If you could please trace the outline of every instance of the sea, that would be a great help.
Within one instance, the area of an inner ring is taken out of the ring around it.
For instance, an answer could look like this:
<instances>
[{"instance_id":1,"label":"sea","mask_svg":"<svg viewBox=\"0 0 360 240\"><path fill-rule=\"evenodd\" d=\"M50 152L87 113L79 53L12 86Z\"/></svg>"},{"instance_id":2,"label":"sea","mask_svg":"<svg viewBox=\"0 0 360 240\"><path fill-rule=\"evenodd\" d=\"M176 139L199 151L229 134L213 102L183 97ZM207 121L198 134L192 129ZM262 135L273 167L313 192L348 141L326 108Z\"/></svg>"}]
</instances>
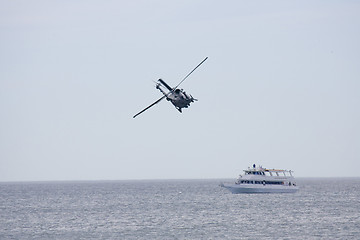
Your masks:
<instances>
[{"instance_id":1,"label":"sea","mask_svg":"<svg viewBox=\"0 0 360 240\"><path fill-rule=\"evenodd\" d=\"M221 182L230 180L215 179L205 180L151 180L117 181L49 182L0 182L0 239L116 239L360 239L360 178L298 178L297 183L300 189L297 193L269 194L232 194L226 189L219 186Z\"/></svg>"}]
</instances>

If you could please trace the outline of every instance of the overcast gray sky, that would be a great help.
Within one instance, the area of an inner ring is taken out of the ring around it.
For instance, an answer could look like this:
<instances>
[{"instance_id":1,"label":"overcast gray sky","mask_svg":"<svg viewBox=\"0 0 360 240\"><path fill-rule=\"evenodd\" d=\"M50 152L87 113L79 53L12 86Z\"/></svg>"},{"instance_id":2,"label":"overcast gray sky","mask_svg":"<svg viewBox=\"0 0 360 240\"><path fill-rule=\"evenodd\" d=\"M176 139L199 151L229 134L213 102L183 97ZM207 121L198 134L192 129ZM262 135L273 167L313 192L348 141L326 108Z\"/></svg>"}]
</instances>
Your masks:
<instances>
[{"instance_id":1,"label":"overcast gray sky","mask_svg":"<svg viewBox=\"0 0 360 240\"><path fill-rule=\"evenodd\" d=\"M222 1L196 0L168 1L163 0L107 1L12 1L0 0L0 181L55 180L177 179L182 178L234 178L254 162L265 167L292 169L297 177L329 177L346 176L359 177L360 159L360 2L348 0L295 1L281 0ZM161 77L173 87L207 55L208 60L180 86L199 100L180 114L168 101L163 101L135 119L131 116L162 96L152 83Z\"/></svg>"}]
</instances>

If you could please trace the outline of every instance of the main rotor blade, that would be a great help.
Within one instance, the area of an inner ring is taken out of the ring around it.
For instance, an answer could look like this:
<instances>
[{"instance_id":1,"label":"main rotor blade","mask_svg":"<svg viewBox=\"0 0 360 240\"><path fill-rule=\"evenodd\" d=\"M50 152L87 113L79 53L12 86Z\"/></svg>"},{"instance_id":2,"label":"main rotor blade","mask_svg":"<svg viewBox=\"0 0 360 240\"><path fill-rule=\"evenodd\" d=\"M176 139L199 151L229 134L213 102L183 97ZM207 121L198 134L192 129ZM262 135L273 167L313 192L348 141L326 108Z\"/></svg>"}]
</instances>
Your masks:
<instances>
[{"instance_id":1,"label":"main rotor blade","mask_svg":"<svg viewBox=\"0 0 360 240\"><path fill-rule=\"evenodd\" d=\"M158 103L166 97L168 95L165 95L159 99L144 109L138 113L133 116L133 118L134 118L139 115L153 106Z\"/></svg>"},{"instance_id":2,"label":"main rotor blade","mask_svg":"<svg viewBox=\"0 0 360 240\"><path fill-rule=\"evenodd\" d=\"M186 80L184 79L187 79L200 65L208 59L208 57L207 57L199 63L189 74L185 76L182 80L177 86L173 88L173 91L177 89L182 82Z\"/></svg>"}]
</instances>

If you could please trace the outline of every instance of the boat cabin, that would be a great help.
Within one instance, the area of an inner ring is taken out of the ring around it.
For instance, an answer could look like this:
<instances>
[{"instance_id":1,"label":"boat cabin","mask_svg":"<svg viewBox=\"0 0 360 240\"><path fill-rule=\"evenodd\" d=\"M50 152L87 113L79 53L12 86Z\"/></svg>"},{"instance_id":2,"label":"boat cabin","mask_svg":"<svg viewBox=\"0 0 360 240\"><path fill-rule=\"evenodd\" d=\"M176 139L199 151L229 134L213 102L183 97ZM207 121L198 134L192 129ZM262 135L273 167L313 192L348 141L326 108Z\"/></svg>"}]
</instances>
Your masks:
<instances>
[{"instance_id":1,"label":"boat cabin","mask_svg":"<svg viewBox=\"0 0 360 240\"><path fill-rule=\"evenodd\" d=\"M292 175L292 171L285 170L269 169L265 169L259 168L261 169L253 169L243 170L245 171L245 175L252 175L269 176L276 176L281 177L279 176L289 177L293 177Z\"/></svg>"}]
</instances>

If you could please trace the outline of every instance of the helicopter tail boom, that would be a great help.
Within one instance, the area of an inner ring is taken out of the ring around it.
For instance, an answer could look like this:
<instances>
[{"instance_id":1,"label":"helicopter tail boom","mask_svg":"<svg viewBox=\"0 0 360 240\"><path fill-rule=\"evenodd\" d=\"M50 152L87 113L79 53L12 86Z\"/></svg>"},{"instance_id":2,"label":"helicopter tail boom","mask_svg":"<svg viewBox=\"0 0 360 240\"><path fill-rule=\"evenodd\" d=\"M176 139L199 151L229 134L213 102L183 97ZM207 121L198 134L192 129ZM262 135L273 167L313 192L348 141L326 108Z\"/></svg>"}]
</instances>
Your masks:
<instances>
[{"instance_id":1,"label":"helicopter tail boom","mask_svg":"<svg viewBox=\"0 0 360 240\"><path fill-rule=\"evenodd\" d=\"M173 87L172 89L166 82L161 79L157 80L170 91L173 91Z\"/></svg>"}]
</instances>

